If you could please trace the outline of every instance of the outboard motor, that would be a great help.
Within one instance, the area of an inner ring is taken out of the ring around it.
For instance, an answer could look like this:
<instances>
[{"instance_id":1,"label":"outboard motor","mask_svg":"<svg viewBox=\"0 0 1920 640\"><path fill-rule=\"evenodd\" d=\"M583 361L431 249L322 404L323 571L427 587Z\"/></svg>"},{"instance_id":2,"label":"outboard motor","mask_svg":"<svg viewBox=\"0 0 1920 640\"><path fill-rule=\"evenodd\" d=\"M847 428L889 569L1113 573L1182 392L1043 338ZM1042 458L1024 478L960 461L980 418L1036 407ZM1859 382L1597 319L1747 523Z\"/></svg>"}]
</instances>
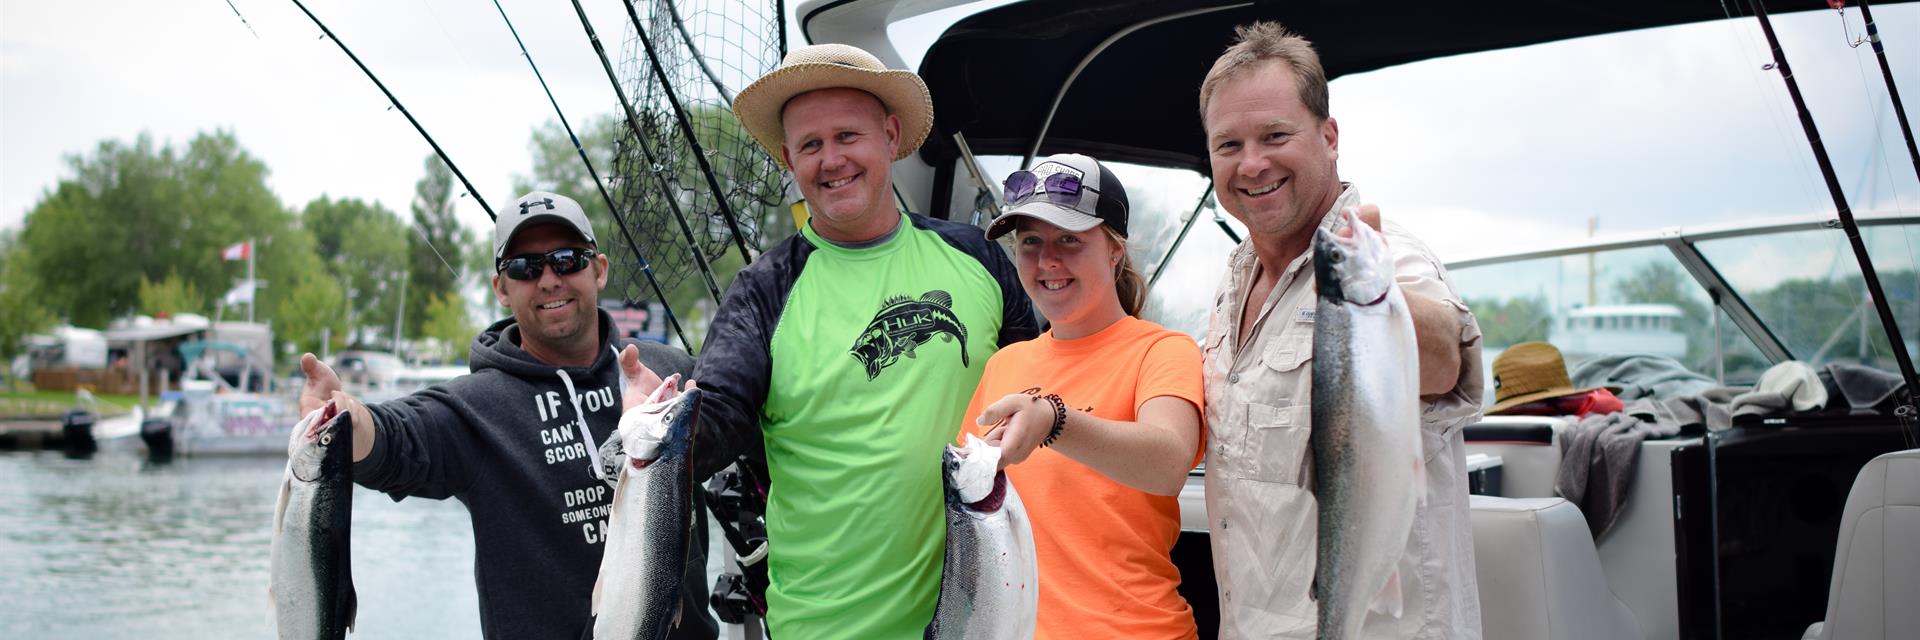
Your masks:
<instances>
[{"instance_id":1,"label":"outboard motor","mask_svg":"<svg viewBox=\"0 0 1920 640\"><path fill-rule=\"evenodd\" d=\"M156 417L143 420L140 429L140 436L148 451L150 462L163 463L170 462L173 456L175 444L173 425L171 419L164 417Z\"/></svg>"},{"instance_id":2,"label":"outboard motor","mask_svg":"<svg viewBox=\"0 0 1920 640\"><path fill-rule=\"evenodd\" d=\"M62 418L62 434L63 450L69 458L89 458L98 448L91 429L96 421L94 413L83 408L74 408L66 412Z\"/></svg>"}]
</instances>

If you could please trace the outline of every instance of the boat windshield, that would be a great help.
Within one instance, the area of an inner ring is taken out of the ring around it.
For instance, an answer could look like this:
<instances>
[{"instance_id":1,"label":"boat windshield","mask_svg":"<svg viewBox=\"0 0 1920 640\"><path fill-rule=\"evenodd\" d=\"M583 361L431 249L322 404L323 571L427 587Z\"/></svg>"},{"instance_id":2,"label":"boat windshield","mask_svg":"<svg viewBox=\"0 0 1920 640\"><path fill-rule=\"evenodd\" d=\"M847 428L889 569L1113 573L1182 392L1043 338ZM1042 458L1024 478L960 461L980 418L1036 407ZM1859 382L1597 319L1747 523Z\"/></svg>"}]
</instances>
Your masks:
<instances>
[{"instance_id":1,"label":"boat windshield","mask_svg":"<svg viewBox=\"0 0 1920 640\"><path fill-rule=\"evenodd\" d=\"M1563 349L1571 366L1600 354L1661 354L1730 385L1750 384L1775 361L1789 357L1817 365L1846 361L1896 371L1891 351L1844 233L1822 226L1834 207L1754 19L1736 18L1433 59L1338 77L1331 82L1332 112L1339 124L1339 175L1429 245L1444 262L1481 323L1487 362L1515 342L1547 339ZM1920 236L1912 217L1920 196L1871 49L1844 47L1841 19L1829 10L1774 15L1850 206L1868 225L1861 229L1910 353L1920 346ZM1113 163L1134 204L1129 253L1145 275L1162 269L1143 316L1204 341L1211 300L1230 250L1244 229L1222 211L1201 203L1211 184L1199 170ZM1876 8L1881 27L1920 41L1920 6ZM982 154L978 160L992 183L1019 166L1019 156ZM975 190L955 188L952 218L966 219ZM1780 219L1795 223L1740 234L1721 231ZM1681 252L1668 240L1703 228L1717 233L1688 237ZM1913 70L1894 69L1899 84L1920 84ZM1160 265L1191 216L1191 227L1164 266ZM1569 248L1551 255L1521 253L1554 246Z\"/></svg>"}]
</instances>

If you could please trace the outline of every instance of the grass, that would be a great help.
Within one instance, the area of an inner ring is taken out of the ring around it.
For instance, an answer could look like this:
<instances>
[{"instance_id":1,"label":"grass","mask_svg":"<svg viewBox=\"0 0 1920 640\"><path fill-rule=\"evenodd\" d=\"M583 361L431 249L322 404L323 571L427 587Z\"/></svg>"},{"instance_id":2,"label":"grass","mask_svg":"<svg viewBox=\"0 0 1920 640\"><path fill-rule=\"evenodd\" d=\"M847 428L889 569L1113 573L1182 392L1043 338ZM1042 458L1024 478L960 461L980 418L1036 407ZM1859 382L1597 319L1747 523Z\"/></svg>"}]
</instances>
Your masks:
<instances>
[{"instance_id":1,"label":"grass","mask_svg":"<svg viewBox=\"0 0 1920 640\"><path fill-rule=\"evenodd\" d=\"M56 419L77 404L77 397L73 391L22 391L0 390L0 418L33 418ZM100 412L106 415L114 415L127 412L138 403L138 396L118 394L96 394Z\"/></svg>"}]
</instances>

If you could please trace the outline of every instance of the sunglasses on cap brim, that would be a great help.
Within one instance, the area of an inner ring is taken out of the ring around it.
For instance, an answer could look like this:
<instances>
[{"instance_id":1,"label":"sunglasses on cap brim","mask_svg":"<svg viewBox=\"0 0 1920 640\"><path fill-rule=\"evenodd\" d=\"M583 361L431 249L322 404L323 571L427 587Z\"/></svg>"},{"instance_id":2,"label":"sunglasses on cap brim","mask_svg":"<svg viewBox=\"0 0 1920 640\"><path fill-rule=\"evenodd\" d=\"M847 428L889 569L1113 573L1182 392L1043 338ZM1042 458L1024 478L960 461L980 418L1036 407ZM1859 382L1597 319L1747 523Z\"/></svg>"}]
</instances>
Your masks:
<instances>
[{"instance_id":1,"label":"sunglasses on cap brim","mask_svg":"<svg viewBox=\"0 0 1920 640\"><path fill-rule=\"evenodd\" d=\"M582 271L597 253L594 249L560 248L542 254L538 253L524 254L501 259L496 264L496 273L502 273L512 280L533 280L541 277L544 269L550 265L556 275L566 275Z\"/></svg>"},{"instance_id":2,"label":"sunglasses on cap brim","mask_svg":"<svg viewBox=\"0 0 1920 640\"><path fill-rule=\"evenodd\" d=\"M1099 194L1098 190L1084 185L1080 177L1069 173L1060 172L1049 174L1043 179L1031 171L1019 170L1009 175L1004 182L1004 199L1011 207L1022 204L1042 195L1051 203L1071 207L1077 204L1083 190Z\"/></svg>"}]
</instances>

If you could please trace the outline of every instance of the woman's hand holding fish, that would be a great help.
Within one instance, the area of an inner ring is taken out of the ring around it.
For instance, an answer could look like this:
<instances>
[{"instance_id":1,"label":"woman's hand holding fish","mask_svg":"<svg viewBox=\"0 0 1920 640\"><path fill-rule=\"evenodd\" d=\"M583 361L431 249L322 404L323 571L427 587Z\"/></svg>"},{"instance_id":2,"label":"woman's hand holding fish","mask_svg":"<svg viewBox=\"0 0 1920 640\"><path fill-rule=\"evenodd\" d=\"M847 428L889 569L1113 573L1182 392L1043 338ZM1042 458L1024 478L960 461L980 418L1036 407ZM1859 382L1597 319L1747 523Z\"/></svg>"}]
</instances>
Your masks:
<instances>
[{"instance_id":1,"label":"woman's hand holding fish","mask_svg":"<svg viewBox=\"0 0 1920 640\"><path fill-rule=\"evenodd\" d=\"M1055 412L1050 401L1023 393L1014 393L1006 396L985 408L975 422L981 426L998 425L987 433L983 440L1001 449L1000 469L1023 461L1045 441L1051 430Z\"/></svg>"}]
</instances>

